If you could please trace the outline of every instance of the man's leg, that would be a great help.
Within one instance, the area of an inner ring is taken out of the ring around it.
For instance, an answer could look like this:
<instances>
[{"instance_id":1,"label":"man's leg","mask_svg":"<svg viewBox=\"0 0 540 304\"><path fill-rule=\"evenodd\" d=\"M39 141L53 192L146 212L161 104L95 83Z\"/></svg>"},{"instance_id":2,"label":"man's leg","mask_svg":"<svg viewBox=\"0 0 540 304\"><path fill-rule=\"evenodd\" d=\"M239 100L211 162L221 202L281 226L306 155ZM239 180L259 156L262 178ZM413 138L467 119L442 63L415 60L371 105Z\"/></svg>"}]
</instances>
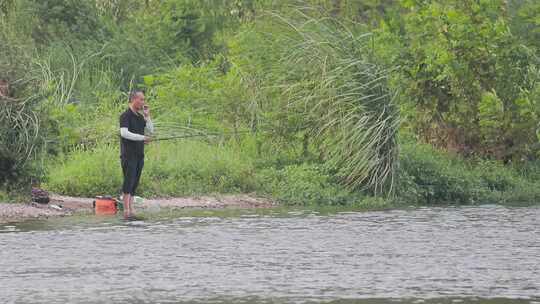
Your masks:
<instances>
[{"instance_id":1,"label":"man's leg","mask_svg":"<svg viewBox=\"0 0 540 304\"><path fill-rule=\"evenodd\" d=\"M137 165L136 161L129 159L122 159L122 167L124 175L124 180L122 190L123 190L124 212L124 217L128 217L132 215L132 205L133 195L136 177L136 173Z\"/></svg>"},{"instance_id":2,"label":"man's leg","mask_svg":"<svg viewBox=\"0 0 540 304\"><path fill-rule=\"evenodd\" d=\"M132 193L131 197L130 208L133 208L134 204L134 198L136 190L138 187L144 164L144 159L142 158L135 161L136 166L135 173L134 182L132 190L133 190ZM131 209L130 212L133 212L133 209Z\"/></svg>"},{"instance_id":3,"label":"man's leg","mask_svg":"<svg viewBox=\"0 0 540 304\"><path fill-rule=\"evenodd\" d=\"M126 218L130 216L131 214L131 195L128 193L123 193L124 211L124 217Z\"/></svg>"},{"instance_id":4,"label":"man's leg","mask_svg":"<svg viewBox=\"0 0 540 304\"><path fill-rule=\"evenodd\" d=\"M138 187L142 172L144 164L144 159L141 158L136 161L136 166L134 183L133 188L133 193L135 193L135 192Z\"/></svg>"}]
</instances>

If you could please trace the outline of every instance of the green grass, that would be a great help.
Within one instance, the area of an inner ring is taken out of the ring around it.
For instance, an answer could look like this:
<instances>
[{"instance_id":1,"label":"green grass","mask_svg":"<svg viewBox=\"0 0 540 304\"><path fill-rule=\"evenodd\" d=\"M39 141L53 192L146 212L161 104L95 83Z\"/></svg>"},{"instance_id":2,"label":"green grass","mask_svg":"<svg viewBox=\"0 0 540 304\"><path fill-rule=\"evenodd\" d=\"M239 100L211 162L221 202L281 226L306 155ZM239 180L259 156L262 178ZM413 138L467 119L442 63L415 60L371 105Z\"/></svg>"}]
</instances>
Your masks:
<instances>
[{"instance_id":1,"label":"green grass","mask_svg":"<svg viewBox=\"0 0 540 304\"><path fill-rule=\"evenodd\" d=\"M161 143L153 145L148 152L142 178L141 190L150 195L162 195L175 196L214 193L226 193L249 192L255 190L253 160L248 156L226 146L215 146L200 142L181 141L173 143Z\"/></svg>"},{"instance_id":2,"label":"green grass","mask_svg":"<svg viewBox=\"0 0 540 304\"><path fill-rule=\"evenodd\" d=\"M234 150L224 147L215 146L200 142L184 141L155 143L147 147L144 167L139 190L140 194L148 197L159 196L180 196L213 193L224 193L247 192L254 190L253 175L254 169L250 158L237 154ZM120 193L122 179L118 148L116 146L104 145L89 151L76 151L72 153L65 159L57 162L49 168L49 177L45 187L51 191L69 195L91 196L108 194L115 195Z\"/></svg>"},{"instance_id":3,"label":"green grass","mask_svg":"<svg viewBox=\"0 0 540 304\"><path fill-rule=\"evenodd\" d=\"M44 187L51 191L67 195L82 196L92 196L109 194L113 195L118 193L119 186L122 180L118 150L109 146L102 146L91 151L76 150L69 154L66 159L58 160L52 164L48 170L49 174Z\"/></svg>"}]
</instances>

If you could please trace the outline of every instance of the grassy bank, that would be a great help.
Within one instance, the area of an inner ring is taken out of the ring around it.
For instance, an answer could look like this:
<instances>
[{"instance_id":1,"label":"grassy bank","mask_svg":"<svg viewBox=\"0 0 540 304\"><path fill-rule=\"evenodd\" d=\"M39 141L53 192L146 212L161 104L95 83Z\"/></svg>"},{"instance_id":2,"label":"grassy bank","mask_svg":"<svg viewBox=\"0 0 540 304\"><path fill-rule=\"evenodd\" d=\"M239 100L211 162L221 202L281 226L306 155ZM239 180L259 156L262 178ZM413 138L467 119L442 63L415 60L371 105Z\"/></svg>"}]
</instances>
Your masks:
<instances>
[{"instance_id":1,"label":"grassy bank","mask_svg":"<svg viewBox=\"0 0 540 304\"><path fill-rule=\"evenodd\" d=\"M445 152L436 150L429 145L411 144L402 145L399 190L400 195L398 199L404 202L416 202L422 205L450 204L474 204L497 203L503 204L526 203L537 203L540 199L540 180L537 175L538 170L532 162L526 165L504 165L500 162L477 159L464 159Z\"/></svg>"},{"instance_id":2,"label":"grassy bank","mask_svg":"<svg viewBox=\"0 0 540 304\"><path fill-rule=\"evenodd\" d=\"M145 166L140 187L140 194L147 197L168 196L183 196L222 193L251 193L272 198L286 205L311 206L353 206L373 209L415 205L471 204L497 203L504 204L537 202L540 198L540 181L534 169L516 168L495 162L466 160L434 149L427 145L409 143L401 145L400 168L394 196L385 198L372 197L368 192L348 190L338 182L324 164L311 162L283 164L258 159L255 155L232 145L212 145L204 142L190 141L155 143L147 147ZM122 180L117 146L104 145L92 150L77 151L50 166L46 186L48 190L63 194L80 196L119 195Z\"/></svg>"}]
</instances>

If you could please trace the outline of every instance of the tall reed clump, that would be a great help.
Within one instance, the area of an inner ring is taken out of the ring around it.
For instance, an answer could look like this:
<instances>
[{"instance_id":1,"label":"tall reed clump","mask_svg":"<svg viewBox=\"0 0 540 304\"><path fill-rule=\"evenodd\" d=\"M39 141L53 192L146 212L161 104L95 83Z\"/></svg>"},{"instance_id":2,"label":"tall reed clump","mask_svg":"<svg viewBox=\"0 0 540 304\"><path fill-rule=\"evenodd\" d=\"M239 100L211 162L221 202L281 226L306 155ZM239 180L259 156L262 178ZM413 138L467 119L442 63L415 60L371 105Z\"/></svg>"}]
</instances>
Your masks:
<instances>
[{"instance_id":1,"label":"tall reed clump","mask_svg":"<svg viewBox=\"0 0 540 304\"><path fill-rule=\"evenodd\" d=\"M41 113L37 107L43 96L39 88L39 75L35 72L32 60L35 50L33 44L24 36L25 24L13 24L10 19L14 13L10 15L0 14L0 69L0 188L7 192L16 192L22 188L29 188L32 177L37 174L33 169L32 163L43 145L43 131Z\"/></svg>"},{"instance_id":2,"label":"tall reed clump","mask_svg":"<svg viewBox=\"0 0 540 304\"><path fill-rule=\"evenodd\" d=\"M286 38L280 41L286 41L289 45L282 57L282 63L290 68L283 78L283 86L287 88L284 92L295 107L301 111L308 130L318 144L321 154L328 165L344 183L354 189L367 189L375 195L392 193L398 162L398 144L396 140L399 126L399 113L395 98L396 94L388 85L389 71L376 63L372 55L370 34L358 34L331 18L310 17L304 9L298 11L295 17L277 17L282 24Z\"/></svg>"},{"instance_id":3,"label":"tall reed clump","mask_svg":"<svg viewBox=\"0 0 540 304\"><path fill-rule=\"evenodd\" d=\"M38 114L34 112L30 104L23 102L10 102L5 100L0 100L0 178L0 184L12 184L24 180L29 162L35 155L36 150L39 148L41 142L39 137L40 131L40 120Z\"/></svg>"}]
</instances>

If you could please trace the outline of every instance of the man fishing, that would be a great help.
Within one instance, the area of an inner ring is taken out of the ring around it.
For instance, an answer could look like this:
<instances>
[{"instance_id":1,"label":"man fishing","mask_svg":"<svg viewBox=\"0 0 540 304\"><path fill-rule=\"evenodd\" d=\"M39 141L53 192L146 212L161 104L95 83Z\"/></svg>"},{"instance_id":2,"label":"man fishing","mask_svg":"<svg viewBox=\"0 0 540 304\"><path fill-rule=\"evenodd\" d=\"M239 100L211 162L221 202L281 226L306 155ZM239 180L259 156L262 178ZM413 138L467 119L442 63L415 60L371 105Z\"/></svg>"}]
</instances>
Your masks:
<instances>
[{"instance_id":1,"label":"man fishing","mask_svg":"<svg viewBox=\"0 0 540 304\"><path fill-rule=\"evenodd\" d=\"M145 103L144 91L138 90L133 90L129 96L129 106L127 110L120 115L120 129L121 141L120 145L121 151L121 163L123 174L123 187L122 185L124 208L124 219L134 219L133 208L133 197L138 186L144 164L144 145L151 142L151 137L145 135L145 130L150 134L154 132L153 124L151 120L149 107Z\"/></svg>"}]
</instances>

